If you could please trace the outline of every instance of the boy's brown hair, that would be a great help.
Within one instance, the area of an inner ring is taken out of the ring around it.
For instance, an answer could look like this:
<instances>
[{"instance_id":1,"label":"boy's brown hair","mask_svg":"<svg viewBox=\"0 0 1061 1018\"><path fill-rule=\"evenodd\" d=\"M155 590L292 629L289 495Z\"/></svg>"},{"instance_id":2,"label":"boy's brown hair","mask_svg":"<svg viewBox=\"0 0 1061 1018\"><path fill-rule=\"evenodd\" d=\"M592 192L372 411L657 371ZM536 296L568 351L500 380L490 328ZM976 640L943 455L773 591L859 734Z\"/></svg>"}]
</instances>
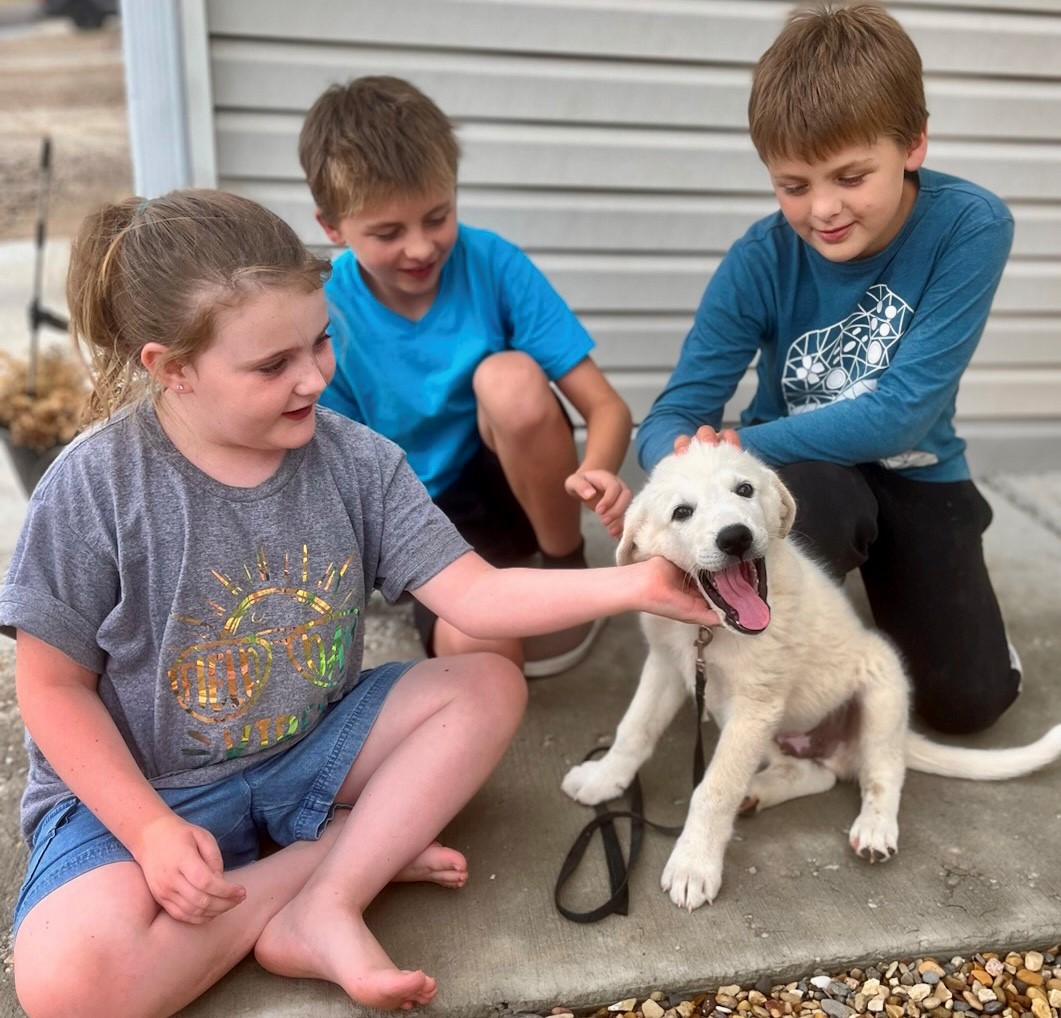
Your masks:
<instances>
[{"instance_id":1,"label":"boy's brown hair","mask_svg":"<svg viewBox=\"0 0 1061 1018\"><path fill-rule=\"evenodd\" d=\"M771 47L763 54L755 69L749 105L749 125L753 142L763 162L778 158L796 158L809 163L830 156L844 147L888 137L907 147L916 141L928 117L924 95L921 58L913 42L896 20L878 3L860 2L844 4L820 3L795 10Z\"/></svg>"},{"instance_id":2,"label":"boy's brown hair","mask_svg":"<svg viewBox=\"0 0 1061 1018\"><path fill-rule=\"evenodd\" d=\"M451 121L431 99L406 80L388 76L366 76L327 89L309 109L299 135L299 156L312 196L324 220L333 226L346 216L359 214L367 207L402 196L423 194L437 187L455 187L460 150Z\"/></svg>"}]
</instances>

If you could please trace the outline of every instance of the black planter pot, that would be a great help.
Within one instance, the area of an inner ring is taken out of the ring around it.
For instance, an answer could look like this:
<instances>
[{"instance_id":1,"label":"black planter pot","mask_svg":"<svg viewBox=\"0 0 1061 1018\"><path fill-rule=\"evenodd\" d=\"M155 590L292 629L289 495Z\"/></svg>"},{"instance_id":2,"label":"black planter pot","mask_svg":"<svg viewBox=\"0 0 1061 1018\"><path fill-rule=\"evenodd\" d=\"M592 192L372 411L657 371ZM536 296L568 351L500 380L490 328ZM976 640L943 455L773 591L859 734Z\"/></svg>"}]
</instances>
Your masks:
<instances>
[{"instance_id":1,"label":"black planter pot","mask_svg":"<svg viewBox=\"0 0 1061 1018\"><path fill-rule=\"evenodd\" d=\"M63 444L39 453L25 446L14 444L8 429L0 427L0 439L7 451L27 498L31 496L36 484L49 466L65 447Z\"/></svg>"}]
</instances>

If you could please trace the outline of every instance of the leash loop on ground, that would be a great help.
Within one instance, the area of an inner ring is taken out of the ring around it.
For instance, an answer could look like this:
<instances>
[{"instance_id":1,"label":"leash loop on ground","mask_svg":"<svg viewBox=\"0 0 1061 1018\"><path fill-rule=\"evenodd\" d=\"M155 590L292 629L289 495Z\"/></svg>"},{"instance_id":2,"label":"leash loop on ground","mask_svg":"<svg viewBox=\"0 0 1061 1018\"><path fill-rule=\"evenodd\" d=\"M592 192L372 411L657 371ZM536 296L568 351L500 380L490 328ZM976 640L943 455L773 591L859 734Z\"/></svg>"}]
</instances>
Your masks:
<instances>
[{"instance_id":1,"label":"leash loop on ground","mask_svg":"<svg viewBox=\"0 0 1061 1018\"><path fill-rule=\"evenodd\" d=\"M561 865L554 890L554 904L560 914L573 922L582 923L596 922L612 914L628 915L629 906L629 881L632 870L639 857L646 826L670 836L679 836L683 826L667 826L647 819L643 812L643 796L639 778L636 774L629 787L629 809L608 809L602 803L594 806L596 816L583 827ZM600 831L609 880L610 896L601 906L584 912L573 911L561 902L561 890L580 865L595 833ZM695 672L696 734L693 765L693 791L698 786L704 774L705 764L701 725L705 715L706 669L705 652L714 635L708 627L700 626L695 644L697 652ZM630 819L630 834L628 856L624 857L614 820ZM606 748L598 746L586 755L583 762L593 759Z\"/></svg>"}]
</instances>

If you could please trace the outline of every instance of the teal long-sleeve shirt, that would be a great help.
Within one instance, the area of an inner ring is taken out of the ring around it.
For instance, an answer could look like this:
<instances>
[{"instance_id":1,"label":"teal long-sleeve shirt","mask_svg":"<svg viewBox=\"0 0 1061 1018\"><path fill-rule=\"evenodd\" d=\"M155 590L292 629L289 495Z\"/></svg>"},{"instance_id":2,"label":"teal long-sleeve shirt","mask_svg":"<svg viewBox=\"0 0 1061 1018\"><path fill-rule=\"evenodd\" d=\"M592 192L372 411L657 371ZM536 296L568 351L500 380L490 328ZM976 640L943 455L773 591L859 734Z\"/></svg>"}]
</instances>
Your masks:
<instances>
[{"instance_id":1,"label":"teal long-sleeve shirt","mask_svg":"<svg viewBox=\"0 0 1061 1018\"><path fill-rule=\"evenodd\" d=\"M848 465L878 461L917 480L950 481L969 477L963 443L953 424L959 381L979 341L1012 244L1013 219L1003 202L981 187L948 175L921 169L917 200L900 232L882 252L860 261L832 263L797 236L779 212L760 220L730 249L707 287L671 378L637 431L639 462L647 471L672 450L675 436L693 433L702 423L720 427L724 407L757 353L757 389L741 418L741 444L771 466L813 459Z\"/></svg>"}]
</instances>

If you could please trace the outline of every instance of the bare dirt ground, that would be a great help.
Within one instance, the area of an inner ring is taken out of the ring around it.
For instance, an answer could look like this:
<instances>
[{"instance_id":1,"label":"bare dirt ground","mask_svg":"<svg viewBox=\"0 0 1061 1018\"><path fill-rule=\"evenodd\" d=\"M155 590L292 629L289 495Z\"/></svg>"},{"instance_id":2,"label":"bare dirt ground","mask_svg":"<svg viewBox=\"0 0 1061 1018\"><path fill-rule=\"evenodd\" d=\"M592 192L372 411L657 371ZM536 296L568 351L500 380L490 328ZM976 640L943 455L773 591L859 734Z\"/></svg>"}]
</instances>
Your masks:
<instances>
[{"instance_id":1,"label":"bare dirt ground","mask_svg":"<svg viewBox=\"0 0 1061 1018\"><path fill-rule=\"evenodd\" d=\"M47 235L54 237L71 236L85 213L95 205L129 194L132 187L119 24L112 19L102 31L79 32L62 20L41 22L0 35L0 206L0 241L32 239L35 227L41 138L46 134L52 137L52 170Z\"/></svg>"}]
</instances>

